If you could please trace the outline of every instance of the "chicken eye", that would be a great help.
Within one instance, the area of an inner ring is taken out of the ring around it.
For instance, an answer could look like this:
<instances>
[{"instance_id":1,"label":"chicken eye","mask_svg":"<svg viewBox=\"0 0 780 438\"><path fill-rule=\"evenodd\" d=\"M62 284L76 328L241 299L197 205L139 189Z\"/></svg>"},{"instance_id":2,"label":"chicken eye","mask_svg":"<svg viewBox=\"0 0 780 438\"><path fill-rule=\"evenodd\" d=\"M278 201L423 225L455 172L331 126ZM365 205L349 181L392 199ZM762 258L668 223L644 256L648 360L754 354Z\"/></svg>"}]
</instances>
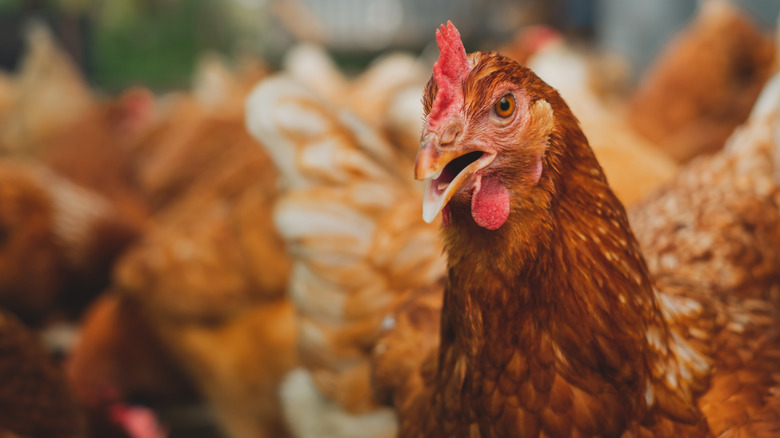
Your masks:
<instances>
[{"instance_id":1,"label":"chicken eye","mask_svg":"<svg viewBox=\"0 0 780 438\"><path fill-rule=\"evenodd\" d=\"M503 118L507 118L513 114L515 107L515 99L510 95L508 94L504 96L495 104L494 109L497 115Z\"/></svg>"}]
</instances>

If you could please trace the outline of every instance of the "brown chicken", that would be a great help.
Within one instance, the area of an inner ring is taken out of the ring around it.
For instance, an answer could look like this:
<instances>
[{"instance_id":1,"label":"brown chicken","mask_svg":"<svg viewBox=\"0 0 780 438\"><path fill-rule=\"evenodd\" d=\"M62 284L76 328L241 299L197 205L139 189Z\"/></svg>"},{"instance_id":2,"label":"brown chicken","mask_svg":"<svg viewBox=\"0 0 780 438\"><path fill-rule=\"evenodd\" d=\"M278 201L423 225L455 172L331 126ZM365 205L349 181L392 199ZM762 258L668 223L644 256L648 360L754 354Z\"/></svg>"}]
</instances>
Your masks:
<instances>
[{"instance_id":1,"label":"brown chicken","mask_svg":"<svg viewBox=\"0 0 780 438\"><path fill-rule=\"evenodd\" d=\"M674 158L683 163L700 154L719 150L734 129L746 119L764 83L771 74L776 49L771 36L762 32L749 17L730 1L722 0L700 1L700 9L694 21L668 44L644 76L632 100L629 110L629 120L636 129Z\"/></svg>"},{"instance_id":2,"label":"brown chicken","mask_svg":"<svg viewBox=\"0 0 780 438\"><path fill-rule=\"evenodd\" d=\"M430 222L441 212L448 271L441 316L440 345L416 370L397 363L397 385L393 400L399 416L401 436L698 436L776 436L780 431L780 330L777 307L771 302L777 286L777 276L764 273L765 281L741 281L742 287L717 287L685 277L686 270L652 279L624 209L611 190L574 116L557 93L527 69L497 53L466 53L455 28L449 23L436 34L441 52L425 94L426 122L415 170L416 177L428 180L423 205L423 217ZM431 315L421 306L419 314L395 319L406 327L425 332L420 316ZM729 254L721 258L712 242L703 242L714 254L713 259L730 260ZM776 134L776 119L765 136L767 140ZM739 171L736 152L728 161ZM732 179L737 183L751 176L748 172ZM767 235L777 239L776 221ZM777 193L776 184L758 186ZM744 182L736 188L748 190L752 184ZM746 260L748 266L761 266L759 261ZM744 220L745 227L761 222ZM777 209L774 201L764 205Z\"/></svg>"},{"instance_id":3,"label":"brown chicken","mask_svg":"<svg viewBox=\"0 0 780 438\"><path fill-rule=\"evenodd\" d=\"M136 108L134 120L141 122L143 129L127 147L133 181L153 211L160 212L179 198L188 194L192 186L212 177L244 151L247 138L240 124L243 113L243 101L250 86L266 73L262 66L248 65L238 74L231 71L217 58L205 58L195 73L195 83L191 93L173 93L156 99L143 89L132 90L124 96L127 100L123 107Z\"/></svg>"},{"instance_id":4,"label":"brown chicken","mask_svg":"<svg viewBox=\"0 0 780 438\"><path fill-rule=\"evenodd\" d=\"M213 408L214 415L228 437L285 436L277 393L280 379L296 362L294 311L285 294L290 262L272 225L270 207L276 196L276 173L267 156L246 132L243 123L243 97L235 98L242 85L222 83L219 77L206 80L226 92L197 89L196 96L184 96L166 120L154 127L131 150L142 192L151 199L154 209L153 223L140 241L125 253L116 268L113 289L138 304L138 311L170 356L178 370L190 379L197 390Z\"/></svg>"},{"instance_id":5,"label":"brown chicken","mask_svg":"<svg viewBox=\"0 0 780 438\"><path fill-rule=\"evenodd\" d=\"M38 338L18 320L6 311L0 311L0 375L2 375L2 384L0 392L0 437L33 438L82 438L86 436L84 417L75 397L60 370L51 359Z\"/></svg>"},{"instance_id":6,"label":"brown chicken","mask_svg":"<svg viewBox=\"0 0 780 438\"><path fill-rule=\"evenodd\" d=\"M670 183L629 210L631 224L643 249L647 263L657 280L673 284L695 283L716 291L738 291L748 293L766 288L780 279L780 220L778 179L780 166L778 135L780 131L780 74L776 74L767 84L752 111L748 122L733 133L720 153L695 159ZM772 290L769 297L780 307L780 293Z\"/></svg>"},{"instance_id":7,"label":"brown chicken","mask_svg":"<svg viewBox=\"0 0 780 438\"><path fill-rule=\"evenodd\" d=\"M124 215L104 196L77 185L41 165L7 159L0 161L0 303L30 322L42 322L54 308L76 311L108 282L109 269L113 260L139 232L139 224Z\"/></svg>"},{"instance_id":8,"label":"brown chicken","mask_svg":"<svg viewBox=\"0 0 780 438\"><path fill-rule=\"evenodd\" d=\"M145 123L136 123L137 105L126 96L116 100L100 101L96 96L64 50L60 49L47 30L40 26L33 26L28 34L29 48L19 73L11 79L14 93L9 105L0 112L0 150L5 155L29 158L43 163L58 174L81 186L104 196L120 211L127 221L142 222L146 215L144 207L132 185L125 150L128 139L145 130Z\"/></svg>"},{"instance_id":9,"label":"brown chicken","mask_svg":"<svg viewBox=\"0 0 780 438\"><path fill-rule=\"evenodd\" d=\"M144 129L144 123L136 123L135 107L127 100L99 102L69 58L58 46L46 29L38 25L32 26L28 35L29 49L19 73L9 79L13 87L13 96L0 112L0 150L6 158L0 165L0 228L5 244L0 246L2 278L0 282L0 301L29 322L40 322L52 313L77 312L108 284L111 267L118 254L143 231L147 210L132 184L124 148L126 141Z\"/></svg>"}]
</instances>

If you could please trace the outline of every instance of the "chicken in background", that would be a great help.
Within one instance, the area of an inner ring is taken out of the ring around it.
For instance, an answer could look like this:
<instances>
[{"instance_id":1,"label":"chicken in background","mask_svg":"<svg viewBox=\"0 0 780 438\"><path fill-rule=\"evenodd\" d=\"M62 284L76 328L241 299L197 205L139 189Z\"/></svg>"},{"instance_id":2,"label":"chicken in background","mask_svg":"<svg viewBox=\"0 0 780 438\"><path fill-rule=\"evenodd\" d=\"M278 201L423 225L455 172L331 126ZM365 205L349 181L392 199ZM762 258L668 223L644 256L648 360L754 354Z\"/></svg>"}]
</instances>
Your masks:
<instances>
[{"instance_id":1,"label":"chicken in background","mask_svg":"<svg viewBox=\"0 0 780 438\"><path fill-rule=\"evenodd\" d=\"M126 325L115 319L109 321L120 334L141 324L148 327L179 373L185 376L208 404L225 434L231 437L274 437L286 435L280 412L277 389L281 378L296 362L294 310L284 294L291 264L271 223L271 206L277 194L276 172L267 156L244 129L242 81L258 79L235 75L211 63L210 73L203 73L193 96L182 96L150 102L141 95L135 96L141 109L151 103L154 125L128 148L142 194L150 200L154 212L144 236L123 255L116 268L112 288L122 298L114 311L130 315ZM83 337L72 357L96 358L71 365L83 376L98 375L101 364L110 363L111 350L102 348L105 318L98 307L85 319ZM118 388L140 384L118 374L104 380Z\"/></svg>"},{"instance_id":2,"label":"chicken in background","mask_svg":"<svg viewBox=\"0 0 780 438\"><path fill-rule=\"evenodd\" d=\"M84 416L71 389L67 383L61 371L54 363L38 337L8 311L0 310L0 375L2 375L2 391L0 391L0 436L22 438L86 438Z\"/></svg>"},{"instance_id":3,"label":"chicken in background","mask_svg":"<svg viewBox=\"0 0 780 438\"><path fill-rule=\"evenodd\" d=\"M442 53L426 92L426 125L415 171L418 178L430 180L422 208L428 221L441 212L444 218L443 233L448 260L448 279L443 302L440 349L408 376L395 376L395 392L387 385L399 416L401 436L623 436L776 436L780 429L780 331L777 302L778 195L776 143L780 121L780 76L767 87L748 125L738 132L722 158L694 163L659 197L635 208L637 233L647 235L645 250L655 272L652 277L630 228L625 210L612 192L573 115L555 91L525 68L491 52L466 55L456 30L448 23L437 35ZM412 342L411 335L427 332L419 316L431 314L432 304L404 307L396 319L403 332L390 331L379 344L384 351L404 351L392 342ZM379 354L377 367L407 372L400 355ZM697 274L727 268L722 277L701 281ZM479 94L492 89L490 100ZM381 365L390 358L398 363ZM768 243L753 247L762 238Z\"/></svg>"},{"instance_id":4,"label":"chicken in background","mask_svg":"<svg viewBox=\"0 0 780 438\"><path fill-rule=\"evenodd\" d=\"M129 102L135 105L138 120L149 119L144 132L139 134L127 147L133 181L153 211L158 212L181 196L185 195L192 185L202 178L202 174L223 167L232 160L245 137L240 125L236 121L241 119L243 112L243 100L251 85L266 74L266 67L248 60L239 66L234 74L221 59L213 56L206 56L201 61L195 73L192 93L172 93L156 99L140 89L128 95Z\"/></svg>"},{"instance_id":5,"label":"chicken in background","mask_svg":"<svg viewBox=\"0 0 780 438\"><path fill-rule=\"evenodd\" d=\"M343 74L324 50L314 45L301 45L291 49L284 60L284 70L299 83L307 87L328 102L349 109L365 122L391 140L394 146L401 149L403 155L412 160L418 148L420 123L422 115L422 108L419 97L425 84L427 65L408 54L397 52L382 56L373 61L366 70L356 77L350 78Z\"/></svg>"},{"instance_id":6,"label":"chicken in background","mask_svg":"<svg viewBox=\"0 0 780 438\"><path fill-rule=\"evenodd\" d=\"M736 129L720 153L694 159L668 184L629 210L631 222L644 253L649 267L658 282L664 284L695 284L713 291L736 293L744 299L752 298L749 294L759 291L769 294L758 298L773 301L780 310L780 208L780 187L780 74L776 74L763 89L746 123Z\"/></svg>"},{"instance_id":7,"label":"chicken in background","mask_svg":"<svg viewBox=\"0 0 780 438\"><path fill-rule=\"evenodd\" d=\"M69 314L78 313L82 306L106 285L113 260L139 233L138 224L126 216L102 195L77 185L39 164L9 159L0 160L0 305L13 311L30 323L40 324L65 309Z\"/></svg>"},{"instance_id":8,"label":"chicken in background","mask_svg":"<svg viewBox=\"0 0 780 438\"><path fill-rule=\"evenodd\" d=\"M64 309L71 316L78 313L87 302L107 286L113 261L143 230L147 216L146 207L132 183L124 149L126 140L145 128L145 123L130 123L137 118L132 107L124 101L99 101L65 52L57 44L46 27L35 23L27 33L28 50L19 72L8 78L14 94L0 116L0 149L3 159L0 213L5 244L0 250L5 273L0 290L3 301L30 322L38 323Z\"/></svg>"},{"instance_id":9,"label":"chicken in background","mask_svg":"<svg viewBox=\"0 0 780 438\"><path fill-rule=\"evenodd\" d=\"M746 119L763 85L771 74L776 53L772 37L758 28L745 13L728 0L707 0L700 3L698 14L689 26L680 33L668 44L643 76L629 107L629 121L634 128L679 162L684 163L701 153L710 153L720 149L733 130Z\"/></svg>"},{"instance_id":10,"label":"chicken in background","mask_svg":"<svg viewBox=\"0 0 780 438\"><path fill-rule=\"evenodd\" d=\"M435 228L422 223L418 199L420 191L402 164L407 160L376 128L365 123L349 110L327 101L289 76L280 75L261 82L247 100L247 124L251 132L272 158L281 175L282 193L274 211L274 222L295 261L289 281L289 294L296 308L301 366L286 377L282 391L285 419L296 437L391 437L396 435L394 412L380 406L371 385L371 353L389 314L419 288L431 288L440 291L444 263Z\"/></svg>"},{"instance_id":11,"label":"chicken in background","mask_svg":"<svg viewBox=\"0 0 780 438\"><path fill-rule=\"evenodd\" d=\"M545 27L532 27L521 32L522 37L516 39L508 53L516 53L516 46L534 48L519 51L526 56L525 62L520 61L560 93L577 117L610 183L612 189L624 204L630 205L663 183L668 181L676 174L678 166L672 159L635 131L627 121L625 105L619 95L619 90L625 89L627 75L618 75L614 71L625 71L615 59L603 55L599 57L574 47L555 31ZM613 71L612 76L607 75L607 71Z\"/></svg>"},{"instance_id":12,"label":"chicken in background","mask_svg":"<svg viewBox=\"0 0 780 438\"><path fill-rule=\"evenodd\" d=\"M191 401L197 398L191 385L170 356L169 352L161 342L137 304L128 298L109 292L98 297L84 316L78 339L66 362L66 372L81 404L88 412L90 436L103 438L115 435L122 436L121 421L117 421L117 417L131 407L124 404L126 400L152 402L156 407ZM142 406L132 406L137 412Z\"/></svg>"}]
</instances>

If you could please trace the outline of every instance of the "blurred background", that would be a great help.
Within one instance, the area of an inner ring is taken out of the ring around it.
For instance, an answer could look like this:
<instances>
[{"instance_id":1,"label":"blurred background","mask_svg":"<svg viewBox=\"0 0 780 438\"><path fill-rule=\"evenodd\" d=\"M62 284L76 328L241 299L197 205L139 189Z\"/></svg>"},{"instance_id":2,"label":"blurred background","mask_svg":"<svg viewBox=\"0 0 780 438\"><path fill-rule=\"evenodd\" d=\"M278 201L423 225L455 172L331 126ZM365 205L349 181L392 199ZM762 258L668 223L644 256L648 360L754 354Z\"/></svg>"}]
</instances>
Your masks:
<instances>
[{"instance_id":1,"label":"blurred background","mask_svg":"<svg viewBox=\"0 0 780 438\"><path fill-rule=\"evenodd\" d=\"M432 44L432 28L449 19L457 25L472 49L491 48L510 39L521 26L532 24L549 24L568 35L575 36L626 57L637 72L643 69L666 41L693 16L698 0L660 0L655 2L608 0L430 0L422 1L400 0L82 0L0 0L0 67L13 71L24 51L23 28L31 18L41 19L50 25L62 43L95 85L112 91L138 82L156 88L180 86L186 83L199 55L205 52L216 52L231 56L256 55L272 63L278 62L285 51L295 42L307 41L325 45L344 65L358 68L383 51L401 49L419 53ZM774 0L736 0L763 27L772 28L780 5Z\"/></svg>"},{"instance_id":2,"label":"blurred background","mask_svg":"<svg viewBox=\"0 0 780 438\"><path fill-rule=\"evenodd\" d=\"M526 65L560 92L580 121L616 195L630 210L701 157L720 154L748 120L767 81L779 72L778 0L0 0L0 435L24 438L236 438L325 436L304 419L325 416L333 436L367 436L337 434L344 418L394 418L372 391L370 356L389 315L413 285L428 285L444 272L437 226L421 223L419 189L411 177L422 121L421 95L438 54L434 29L450 19L461 32L467 51L497 50ZM251 109L267 118L253 137L247 129L247 95L265 80L277 86ZM283 391L290 375L314 396L301 401ZM741 150L773 149L762 140L742 140ZM764 193L780 193L775 181L768 177ZM392 423L376 438L394 436ZM780 127L780 110L768 122Z\"/></svg>"}]
</instances>

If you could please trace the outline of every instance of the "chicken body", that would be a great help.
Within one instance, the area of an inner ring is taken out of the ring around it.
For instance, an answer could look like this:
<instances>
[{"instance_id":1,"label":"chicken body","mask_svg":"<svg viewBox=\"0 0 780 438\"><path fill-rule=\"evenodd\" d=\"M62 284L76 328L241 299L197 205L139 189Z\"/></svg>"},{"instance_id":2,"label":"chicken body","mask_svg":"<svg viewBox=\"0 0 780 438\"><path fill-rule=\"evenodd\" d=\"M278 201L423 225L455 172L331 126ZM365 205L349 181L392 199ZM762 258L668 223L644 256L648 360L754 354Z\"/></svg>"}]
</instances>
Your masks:
<instances>
[{"instance_id":1,"label":"chicken body","mask_svg":"<svg viewBox=\"0 0 780 438\"><path fill-rule=\"evenodd\" d=\"M294 310L285 295L290 262L272 224L270 207L277 196L276 173L268 158L247 133L243 125L243 90L235 78L221 78L220 73L211 71L195 98L186 95L176 102L170 117L151 129L131 150L137 168L136 177L142 191L156 211L152 224L139 242L124 253L115 270L114 290L138 304L136 310L169 355L178 372L186 376L213 409L215 418L226 435L234 438L286 436L285 426L281 420L278 388L281 377L297 362L295 317Z\"/></svg>"},{"instance_id":2,"label":"chicken body","mask_svg":"<svg viewBox=\"0 0 780 438\"><path fill-rule=\"evenodd\" d=\"M401 436L734 436L775 436L780 429L778 381L780 346L777 309L770 301L773 279L742 290L715 290L694 281L654 282L622 205L609 188L601 169L571 111L556 92L527 69L495 53L466 54L456 30L450 24L437 34L441 55L424 97L427 118L415 171L418 178L428 180L423 209L427 221L442 211L448 270L442 310L439 350L406 381L422 382L422 387L395 393Z\"/></svg>"}]
</instances>

